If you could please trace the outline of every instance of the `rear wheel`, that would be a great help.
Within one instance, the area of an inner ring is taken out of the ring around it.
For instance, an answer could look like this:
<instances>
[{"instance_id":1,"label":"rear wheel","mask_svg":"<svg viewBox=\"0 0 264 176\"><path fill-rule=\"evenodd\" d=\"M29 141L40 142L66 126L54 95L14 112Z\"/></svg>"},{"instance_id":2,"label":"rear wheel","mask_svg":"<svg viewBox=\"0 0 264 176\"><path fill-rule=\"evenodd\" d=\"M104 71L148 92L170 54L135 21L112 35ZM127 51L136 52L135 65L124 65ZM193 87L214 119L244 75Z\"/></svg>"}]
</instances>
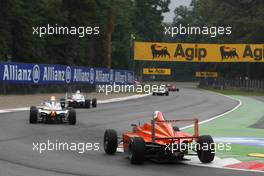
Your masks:
<instances>
[{"instance_id":1,"label":"rear wheel","mask_svg":"<svg viewBox=\"0 0 264 176\"><path fill-rule=\"evenodd\" d=\"M139 137L135 137L131 139L129 146L129 158L131 162L131 164L143 164L145 159L144 155L145 153L145 140L144 142L143 138Z\"/></svg>"},{"instance_id":2,"label":"rear wheel","mask_svg":"<svg viewBox=\"0 0 264 176\"><path fill-rule=\"evenodd\" d=\"M97 107L97 100L98 99L94 98L92 100L92 107L95 107L93 108Z\"/></svg>"},{"instance_id":3,"label":"rear wheel","mask_svg":"<svg viewBox=\"0 0 264 176\"><path fill-rule=\"evenodd\" d=\"M73 102L69 101L68 103L68 107L73 107Z\"/></svg>"},{"instance_id":4,"label":"rear wheel","mask_svg":"<svg viewBox=\"0 0 264 176\"><path fill-rule=\"evenodd\" d=\"M29 121L32 125L33 124L37 123L37 120L38 110L35 106L31 106L30 109Z\"/></svg>"},{"instance_id":5,"label":"rear wheel","mask_svg":"<svg viewBox=\"0 0 264 176\"><path fill-rule=\"evenodd\" d=\"M118 140L117 133L115 130L111 129L107 129L104 134L104 147L105 153L110 154L114 154L116 152L118 144Z\"/></svg>"},{"instance_id":6,"label":"rear wheel","mask_svg":"<svg viewBox=\"0 0 264 176\"><path fill-rule=\"evenodd\" d=\"M209 135L203 135L205 136L200 136L197 142L198 146L197 147L197 152L199 159L202 163L209 163L214 160L215 154L215 147L214 142L211 136Z\"/></svg>"},{"instance_id":7,"label":"rear wheel","mask_svg":"<svg viewBox=\"0 0 264 176\"><path fill-rule=\"evenodd\" d=\"M169 92L166 92L165 95L168 96L169 96Z\"/></svg>"},{"instance_id":8,"label":"rear wheel","mask_svg":"<svg viewBox=\"0 0 264 176\"><path fill-rule=\"evenodd\" d=\"M86 99L85 102L85 106L86 108L90 108L90 103L91 105L90 99Z\"/></svg>"},{"instance_id":9,"label":"rear wheel","mask_svg":"<svg viewBox=\"0 0 264 176\"><path fill-rule=\"evenodd\" d=\"M154 92L151 94L154 96L156 96L156 93Z\"/></svg>"},{"instance_id":10,"label":"rear wheel","mask_svg":"<svg viewBox=\"0 0 264 176\"><path fill-rule=\"evenodd\" d=\"M71 125L75 125L76 123L76 111L72 109L70 109L69 112L69 116L68 117L70 126Z\"/></svg>"}]
</instances>

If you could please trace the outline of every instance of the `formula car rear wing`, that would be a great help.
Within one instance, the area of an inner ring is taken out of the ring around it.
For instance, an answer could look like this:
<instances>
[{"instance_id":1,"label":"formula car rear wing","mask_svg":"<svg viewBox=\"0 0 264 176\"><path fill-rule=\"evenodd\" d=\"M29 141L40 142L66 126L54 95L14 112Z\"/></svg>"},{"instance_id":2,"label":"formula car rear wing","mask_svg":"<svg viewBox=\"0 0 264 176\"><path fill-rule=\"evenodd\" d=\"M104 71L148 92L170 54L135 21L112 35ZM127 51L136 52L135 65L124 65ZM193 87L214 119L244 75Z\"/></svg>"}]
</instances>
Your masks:
<instances>
[{"instance_id":1,"label":"formula car rear wing","mask_svg":"<svg viewBox=\"0 0 264 176\"><path fill-rule=\"evenodd\" d=\"M170 120L158 121L154 119L152 120L151 121L152 140L152 143L155 143L156 140L160 140L164 139L172 140L189 139L187 138L192 139L197 139L199 136L199 130L198 123L198 119L192 119L176 120ZM178 122L192 122L194 123L193 127L194 125L194 135L190 137L173 137L157 138L155 136L155 124L160 123L175 123Z\"/></svg>"}]
</instances>

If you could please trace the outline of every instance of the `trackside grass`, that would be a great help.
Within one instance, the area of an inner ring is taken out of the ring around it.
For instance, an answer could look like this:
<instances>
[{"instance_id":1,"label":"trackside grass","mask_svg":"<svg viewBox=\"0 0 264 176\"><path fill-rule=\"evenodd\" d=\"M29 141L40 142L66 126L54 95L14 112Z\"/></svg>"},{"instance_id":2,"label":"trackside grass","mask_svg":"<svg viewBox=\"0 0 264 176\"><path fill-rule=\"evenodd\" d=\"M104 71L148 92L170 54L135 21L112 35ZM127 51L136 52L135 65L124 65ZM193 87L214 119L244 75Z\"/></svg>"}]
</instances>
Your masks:
<instances>
[{"instance_id":1,"label":"trackside grass","mask_svg":"<svg viewBox=\"0 0 264 176\"><path fill-rule=\"evenodd\" d=\"M236 110L228 114L217 119L204 124L200 124L200 135L208 134L214 137L255 137L264 138L264 129L257 129L250 126L254 124L260 120L264 115L264 102L259 101L249 97L239 96L231 96L242 101L242 105ZM227 151L218 152L217 155L221 157L231 157L236 158L243 161L247 161L256 160L264 162L264 158L260 158L250 157L246 155L249 153L264 153L263 147L244 146L237 144L232 144L232 150L227 152ZM186 129L186 131L190 131L193 129Z\"/></svg>"}]
</instances>

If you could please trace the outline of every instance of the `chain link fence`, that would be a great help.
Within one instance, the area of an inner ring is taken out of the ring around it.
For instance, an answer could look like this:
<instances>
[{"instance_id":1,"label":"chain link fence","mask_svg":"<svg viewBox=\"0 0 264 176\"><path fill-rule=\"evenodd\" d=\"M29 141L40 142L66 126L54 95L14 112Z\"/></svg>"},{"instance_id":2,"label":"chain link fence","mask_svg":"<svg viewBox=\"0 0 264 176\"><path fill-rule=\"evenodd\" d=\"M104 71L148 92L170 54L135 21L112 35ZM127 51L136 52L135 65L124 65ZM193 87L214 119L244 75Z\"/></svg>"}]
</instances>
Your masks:
<instances>
[{"instance_id":1,"label":"chain link fence","mask_svg":"<svg viewBox=\"0 0 264 176\"><path fill-rule=\"evenodd\" d=\"M210 79L206 78L200 80L200 87L208 88L225 89L232 89L243 90L260 91L264 91L264 80L250 79L244 78L246 79L236 79L238 80L230 79L221 78L215 79Z\"/></svg>"}]
</instances>

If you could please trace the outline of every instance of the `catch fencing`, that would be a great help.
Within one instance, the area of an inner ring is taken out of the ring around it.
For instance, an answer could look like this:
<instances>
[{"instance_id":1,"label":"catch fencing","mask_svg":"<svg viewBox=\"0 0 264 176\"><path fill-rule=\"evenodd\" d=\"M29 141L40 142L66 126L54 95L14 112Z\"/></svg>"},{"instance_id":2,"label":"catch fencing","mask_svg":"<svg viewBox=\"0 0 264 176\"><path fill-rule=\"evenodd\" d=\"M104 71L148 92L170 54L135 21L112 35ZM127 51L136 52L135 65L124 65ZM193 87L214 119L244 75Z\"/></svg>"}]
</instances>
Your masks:
<instances>
[{"instance_id":1,"label":"catch fencing","mask_svg":"<svg viewBox=\"0 0 264 176\"><path fill-rule=\"evenodd\" d=\"M200 87L204 87L222 89L230 89L245 90L260 91L264 91L264 80L250 79L235 79L237 80L231 79L226 79L222 78L214 79L206 79L206 78L200 80Z\"/></svg>"}]
</instances>

